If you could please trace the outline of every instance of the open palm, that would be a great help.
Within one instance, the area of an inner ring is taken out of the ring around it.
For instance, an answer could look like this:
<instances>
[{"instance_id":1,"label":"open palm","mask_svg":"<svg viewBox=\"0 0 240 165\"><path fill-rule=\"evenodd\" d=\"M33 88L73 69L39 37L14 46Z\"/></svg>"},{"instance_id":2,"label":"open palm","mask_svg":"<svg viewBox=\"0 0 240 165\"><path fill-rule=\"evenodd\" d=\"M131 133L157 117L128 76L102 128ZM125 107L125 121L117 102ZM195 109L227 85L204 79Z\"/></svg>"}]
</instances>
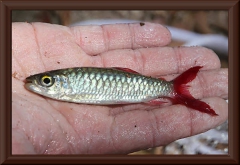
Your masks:
<instances>
[{"instance_id":1,"label":"open palm","mask_svg":"<svg viewBox=\"0 0 240 165\"><path fill-rule=\"evenodd\" d=\"M63 26L39 23L30 24L26 23L13 23L12 30L12 127L12 154L77 154L108 153L121 153L126 154L138 150L167 144L175 140L203 132L219 125L227 119L228 108L225 100L228 96L228 69L220 69L220 63L218 57L211 50L200 47L181 47L173 48L165 46L171 41L171 36L168 30L159 24L124 24L97 26L85 26L68 28ZM209 103L219 116L215 117L180 105L174 105L161 107L142 104L136 104L116 106L105 106L78 104L59 101L43 97L28 91L24 87L24 79L30 75L50 70L72 67L90 66L103 67L123 67L132 69L142 74L156 77L163 76L169 80L191 67L198 65L204 66L194 81L192 81L190 91L194 97Z\"/></svg>"}]
</instances>

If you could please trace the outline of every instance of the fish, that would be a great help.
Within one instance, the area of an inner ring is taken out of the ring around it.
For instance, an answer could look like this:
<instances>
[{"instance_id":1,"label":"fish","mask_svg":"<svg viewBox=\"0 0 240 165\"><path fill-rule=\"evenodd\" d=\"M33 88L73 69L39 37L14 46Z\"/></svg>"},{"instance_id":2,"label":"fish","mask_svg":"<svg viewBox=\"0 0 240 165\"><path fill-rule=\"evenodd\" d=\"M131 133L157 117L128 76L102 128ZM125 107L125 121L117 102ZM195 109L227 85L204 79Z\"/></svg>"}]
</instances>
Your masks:
<instances>
[{"instance_id":1,"label":"fish","mask_svg":"<svg viewBox=\"0 0 240 165\"><path fill-rule=\"evenodd\" d=\"M208 104L198 99L195 99L189 92L187 83L191 82L197 75L202 66L196 66L187 70L171 81L166 81L165 79L143 75L129 68L113 67L109 68L99 67L81 67L67 68L49 71L32 75L26 78L25 88L30 91L46 97L62 101L85 104L106 105L142 103L146 103L152 105L161 105L165 103L161 98L167 98L174 104L181 104L189 108L214 116L218 115Z\"/></svg>"}]
</instances>

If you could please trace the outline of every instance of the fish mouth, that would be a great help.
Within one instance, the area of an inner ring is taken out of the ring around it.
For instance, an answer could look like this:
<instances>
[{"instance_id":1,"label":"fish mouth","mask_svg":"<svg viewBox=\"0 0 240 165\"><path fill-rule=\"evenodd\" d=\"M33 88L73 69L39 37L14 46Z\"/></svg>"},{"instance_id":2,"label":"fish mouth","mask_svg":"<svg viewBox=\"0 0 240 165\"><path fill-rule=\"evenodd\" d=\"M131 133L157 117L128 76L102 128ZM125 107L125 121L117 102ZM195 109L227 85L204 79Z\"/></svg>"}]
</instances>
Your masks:
<instances>
[{"instance_id":1,"label":"fish mouth","mask_svg":"<svg viewBox=\"0 0 240 165\"><path fill-rule=\"evenodd\" d=\"M36 85L36 80L34 80L29 77L25 79L25 88L31 91L39 93L40 91L41 93L41 89Z\"/></svg>"},{"instance_id":2,"label":"fish mouth","mask_svg":"<svg viewBox=\"0 0 240 165\"><path fill-rule=\"evenodd\" d=\"M32 83L33 82L30 78L26 78L24 82L27 83Z\"/></svg>"}]
</instances>

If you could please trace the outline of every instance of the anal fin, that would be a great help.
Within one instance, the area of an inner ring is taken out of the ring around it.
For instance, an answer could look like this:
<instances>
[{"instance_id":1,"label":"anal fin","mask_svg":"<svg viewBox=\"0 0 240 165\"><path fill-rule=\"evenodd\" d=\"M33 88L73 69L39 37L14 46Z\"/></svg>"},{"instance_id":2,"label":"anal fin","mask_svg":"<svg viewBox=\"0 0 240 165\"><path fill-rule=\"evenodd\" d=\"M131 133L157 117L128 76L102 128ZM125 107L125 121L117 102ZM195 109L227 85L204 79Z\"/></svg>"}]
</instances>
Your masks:
<instances>
[{"instance_id":1,"label":"anal fin","mask_svg":"<svg viewBox=\"0 0 240 165\"><path fill-rule=\"evenodd\" d=\"M165 103L169 103L166 101L165 101L161 98L156 98L158 99L151 100L147 102L146 103L150 105L161 105Z\"/></svg>"}]
</instances>

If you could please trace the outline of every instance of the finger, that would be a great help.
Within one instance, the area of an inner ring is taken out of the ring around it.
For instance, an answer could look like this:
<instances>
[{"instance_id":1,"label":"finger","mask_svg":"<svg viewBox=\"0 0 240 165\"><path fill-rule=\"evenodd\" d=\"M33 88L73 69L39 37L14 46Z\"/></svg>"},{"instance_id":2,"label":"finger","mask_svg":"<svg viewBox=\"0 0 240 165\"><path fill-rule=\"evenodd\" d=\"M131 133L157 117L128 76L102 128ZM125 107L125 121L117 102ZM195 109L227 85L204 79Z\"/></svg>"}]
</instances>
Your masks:
<instances>
[{"instance_id":1,"label":"finger","mask_svg":"<svg viewBox=\"0 0 240 165\"><path fill-rule=\"evenodd\" d=\"M120 152L125 152L127 151L132 152L141 149L145 149L162 145L165 145L177 139L190 136L206 131L219 125L227 119L228 107L227 102L219 98L209 98L202 101L208 102L210 105L216 112L219 116L214 117L208 114L199 112L195 110L191 110L184 106L180 105L175 105L168 107L154 110L150 111L130 111L117 116L114 121L112 127L112 131L111 133L114 149Z\"/></svg>"},{"instance_id":2,"label":"finger","mask_svg":"<svg viewBox=\"0 0 240 165\"><path fill-rule=\"evenodd\" d=\"M111 51L104 53L100 56L94 56L92 60L93 65L99 66L110 67L124 67L132 69L145 75L150 75L155 76L171 74L176 73L181 73L191 67L196 66L205 66L200 70L215 69L220 68L220 61L218 57L212 50L202 47L179 47L175 48L167 47L159 47L157 48L145 48L134 50L117 50Z\"/></svg>"},{"instance_id":3,"label":"finger","mask_svg":"<svg viewBox=\"0 0 240 165\"><path fill-rule=\"evenodd\" d=\"M219 69L203 71L199 70L201 71L197 74L197 76L193 81L188 83L189 88L188 88L190 92L194 97L198 99L206 97L220 97L226 99L228 98L228 69L226 68L222 68L224 69ZM178 76L180 74L177 74L173 75L163 76L161 77L165 79L168 81L172 80Z\"/></svg>"},{"instance_id":4,"label":"finger","mask_svg":"<svg viewBox=\"0 0 240 165\"><path fill-rule=\"evenodd\" d=\"M190 83L189 82L190 87L189 89L191 94L196 98L213 97L220 97L226 99L228 98L228 69L217 69L219 70L204 71L200 72L194 80Z\"/></svg>"},{"instance_id":5,"label":"finger","mask_svg":"<svg viewBox=\"0 0 240 165\"><path fill-rule=\"evenodd\" d=\"M44 66L41 61L41 56L40 58L38 50L39 51L36 41L34 33L34 31L31 25L26 23L13 23L12 26L12 72L14 77L19 79L22 80L26 77L24 73L31 72L40 71L44 70Z\"/></svg>"},{"instance_id":6,"label":"finger","mask_svg":"<svg viewBox=\"0 0 240 165\"><path fill-rule=\"evenodd\" d=\"M160 46L168 44L171 38L169 31L164 27L160 25L147 23L143 26L136 24L122 24L118 26L116 25L92 26L92 28L80 27L75 27L71 30L68 28L63 26L39 23L27 24L29 23L13 23L12 29L13 33L12 38L13 46L12 44L13 55L13 72L16 71L23 77L48 70L80 66L92 66L90 58L86 53L93 55L101 53L112 49L125 48L132 48L145 47ZM84 44L81 43L79 37L83 36L83 34L86 34L92 43ZM102 29L101 33L102 37L98 38L95 34L100 32L96 29ZM126 42L127 37L131 38L132 43ZM125 42L116 42L121 40ZM130 36L127 36L129 32ZM102 42L104 46L101 45Z\"/></svg>"},{"instance_id":7,"label":"finger","mask_svg":"<svg viewBox=\"0 0 240 165\"><path fill-rule=\"evenodd\" d=\"M12 65L12 73L18 76L22 80L26 77L30 75L50 70L70 67L79 66L89 65L90 61L90 56L87 56L76 43L69 28L63 26L47 24L37 23L32 24L24 23L12 23L12 58L13 56Z\"/></svg>"},{"instance_id":8,"label":"finger","mask_svg":"<svg viewBox=\"0 0 240 165\"><path fill-rule=\"evenodd\" d=\"M76 41L79 45L87 54L92 55L96 55L110 50L119 49L134 49L144 47L164 46L171 42L171 35L167 28L159 24L147 23L142 24L136 23L131 24L117 24L97 26L84 26L72 27L71 30Z\"/></svg>"}]
</instances>

